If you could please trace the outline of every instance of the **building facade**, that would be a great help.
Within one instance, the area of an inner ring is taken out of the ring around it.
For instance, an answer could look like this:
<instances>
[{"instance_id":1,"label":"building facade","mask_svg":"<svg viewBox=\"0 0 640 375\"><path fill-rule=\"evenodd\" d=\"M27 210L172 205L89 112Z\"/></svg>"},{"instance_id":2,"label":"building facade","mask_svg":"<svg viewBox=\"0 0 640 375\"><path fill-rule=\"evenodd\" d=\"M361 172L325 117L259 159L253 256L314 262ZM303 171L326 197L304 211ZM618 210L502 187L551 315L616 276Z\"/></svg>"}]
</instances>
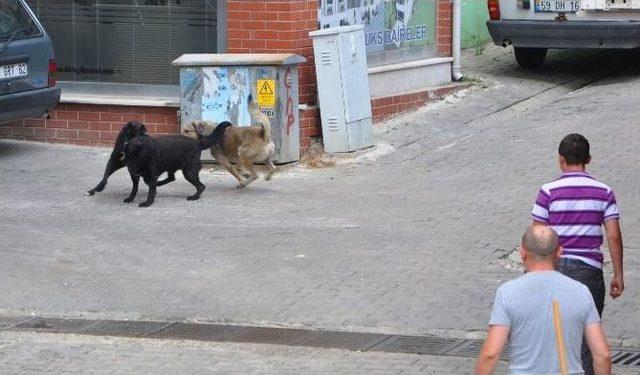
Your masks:
<instances>
[{"instance_id":1,"label":"building facade","mask_svg":"<svg viewBox=\"0 0 640 375\"><path fill-rule=\"evenodd\" d=\"M25 119L0 125L0 136L12 138L59 143L110 147L124 122L135 120L144 122L151 133L166 134L179 132L179 73L170 61L185 53L296 53L308 59L299 69L300 136L302 152L310 145L312 138L321 135L312 42L308 32L322 28L342 25L365 24L371 99L375 121L417 107L439 93L438 87L451 82L451 59L452 13L451 0L111 0L27 0L51 36L55 48L59 82L63 89L60 103L48 119Z\"/></svg>"}]
</instances>

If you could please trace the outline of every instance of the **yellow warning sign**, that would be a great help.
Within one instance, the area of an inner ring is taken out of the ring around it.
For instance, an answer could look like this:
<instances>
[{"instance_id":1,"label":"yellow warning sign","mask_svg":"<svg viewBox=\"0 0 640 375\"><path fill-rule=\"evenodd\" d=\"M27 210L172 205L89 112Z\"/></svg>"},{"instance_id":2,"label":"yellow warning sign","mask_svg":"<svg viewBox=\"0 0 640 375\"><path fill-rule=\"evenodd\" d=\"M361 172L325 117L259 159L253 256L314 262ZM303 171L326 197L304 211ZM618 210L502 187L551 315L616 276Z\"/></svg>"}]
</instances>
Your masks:
<instances>
[{"instance_id":1,"label":"yellow warning sign","mask_svg":"<svg viewBox=\"0 0 640 375\"><path fill-rule=\"evenodd\" d=\"M257 80L257 86L256 86L258 106L263 107L274 107L276 103L275 88L275 80Z\"/></svg>"}]
</instances>

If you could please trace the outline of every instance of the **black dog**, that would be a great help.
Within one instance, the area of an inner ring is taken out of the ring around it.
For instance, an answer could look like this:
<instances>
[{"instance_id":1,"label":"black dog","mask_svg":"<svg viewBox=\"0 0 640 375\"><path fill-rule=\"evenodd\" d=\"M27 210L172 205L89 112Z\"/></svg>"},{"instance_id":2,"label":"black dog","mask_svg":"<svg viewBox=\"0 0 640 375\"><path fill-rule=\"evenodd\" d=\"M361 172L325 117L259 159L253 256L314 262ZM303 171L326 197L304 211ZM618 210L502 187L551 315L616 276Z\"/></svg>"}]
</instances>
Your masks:
<instances>
[{"instance_id":1,"label":"black dog","mask_svg":"<svg viewBox=\"0 0 640 375\"><path fill-rule=\"evenodd\" d=\"M88 191L88 195L93 195L97 192L101 192L105 188L109 176L118 170L126 166L125 155L125 144L130 140L140 134L146 134L146 128L142 123L135 121L131 121L124 125L117 137L113 150L109 159L102 179L95 188Z\"/></svg>"},{"instance_id":2,"label":"black dog","mask_svg":"<svg viewBox=\"0 0 640 375\"><path fill-rule=\"evenodd\" d=\"M202 165L201 160L201 151L219 143L224 133L224 129L216 130L207 137L199 141L180 135L171 135L154 138L144 133L139 134L125 144L124 148L126 165L129 171L133 185L130 195L123 202L128 203L132 202L136 196L140 177L142 177L144 181L149 187L147 200L139 204L139 207L149 207L154 201L157 187L175 180L175 172L181 169L185 179L196 187L196 193L186 200L197 200L206 188L199 180L199 173ZM168 178L158 182L158 177L164 172L168 172Z\"/></svg>"}]
</instances>

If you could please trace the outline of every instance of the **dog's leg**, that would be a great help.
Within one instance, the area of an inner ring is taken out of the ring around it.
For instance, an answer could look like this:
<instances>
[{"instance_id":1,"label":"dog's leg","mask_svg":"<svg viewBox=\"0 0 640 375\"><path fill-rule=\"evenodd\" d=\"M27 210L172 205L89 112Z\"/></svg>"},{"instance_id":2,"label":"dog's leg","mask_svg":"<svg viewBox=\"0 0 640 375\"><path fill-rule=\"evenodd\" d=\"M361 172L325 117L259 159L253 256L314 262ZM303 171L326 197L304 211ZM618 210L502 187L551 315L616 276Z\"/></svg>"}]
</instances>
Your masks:
<instances>
[{"instance_id":1,"label":"dog's leg","mask_svg":"<svg viewBox=\"0 0 640 375\"><path fill-rule=\"evenodd\" d=\"M119 154L116 156L111 156L108 161L102 180L98 184L97 186L92 189L88 191L88 195L93 195L97 192L101 192L105 187L107 183L108 177L112 174L117 170L123 168L125 165L124 161L118 160Z\"/></svg>"},{"instance_id":2,"label":"dog's leg","mask_svg":"<svg viewBox=\"0 0 640 375\"><path fill-rule=\"evenodd\" d=\"M185 178L189 182L196 187L196 192L194 195L187 197L187 200L191 201L199 199L202 193L206 189L205 185L201 183L199 179L199 175L200 167L198 167L187 171L183 170L183 174Z\"/></svg>"},{"instance_id":3,"label":"dog's leg","mask_svg":"<svg viewBox=\"0 0 640 375\"><path fill-rule=\"evenodd\" d=\"M244 179L248 179L251 175L251 173L245 169L243 165L241 164L239 160L238 159L237 168L237 169L239 173Z\"/></svg>"},{"instance_id":4,"label":"dog's leg","mask_svg":"<svg viewBox=\"0 0 640 375\"><path fill-rule=\"evenodd\" d=\"M130 172L130 176L133 184L131 192L129 196L129 197L124 200L124 203L130 203L134 200L138 190L139 182L140 177L131 173Z\"/></svg>"},{"instance_id":5,"label":"dog's leg","mask_svg":"<svg viewBox=\"0 0 640 375\"><path fill-rule=\"evenodd\" d=\"M240 164L242 168L250 173L249 177L245 180L240 182L240 184L236 187L241 188L243 188L247 186L252 182L256 180L258 177L257 173L254 171L253 166L253 162L251 159L247 159L240 157L239 158Z\"/></svg>"},{"instance_id":6,"label":"dog's leg","mask_svg":"<svg viewBox=\"0 0 640 375\"><path fill-rule=\"evenodd\" d=\"M168 183L175 181L175 171L169 171L168 174L167 178L163 179L165 180L158 181L157 185L155 186L162 186Z\"/></svg>"},{"instance_id":7,"label":"dog's leg","mask_svg":"<svg viewBox=\"0 0 640 375\"><path fill-rule=\"evenodd\" d=\"M274 164L273 163L271 156L269 156L266 161L269 170L265 177L265 180L268 181L271 179L276 170L276 168Z\"/></svg>"},{"instance_id":8,"label":"dog's leg","mask_svg":"<svg viewBox=\"0 0 640 375\"><path fill-rule=\"evenodd\" d=\"M139 207L148 207L152 205L154 201L156 195L157 177L158 176L152 176L148 178L146 177L145 176L145 181L147 184L149 188L148 193L147 200L139 204Z\"/></svg>"},{"instance_id":9,"label":"dog's leg","mask_svg":"<svg viewBox=\"0 0 640 375\"><path fill-rule=\"evenodd\" d=\"M222 152L215 152L215 154L212 150L212 154L218 163L219 163L226 169L241 183L245 180L235 167Z\"/></svg>"},{"instance_id":10,"label":"dog's leg","mask_svg":"<svg viewBox=\"0 0 640 375\"><path fill-rule=\"evenodd\" d=\"M241 176L245 179L246 179L250 178L251 174L248 171L241 169L239 172Z\"/></svg>"}]
</instances>

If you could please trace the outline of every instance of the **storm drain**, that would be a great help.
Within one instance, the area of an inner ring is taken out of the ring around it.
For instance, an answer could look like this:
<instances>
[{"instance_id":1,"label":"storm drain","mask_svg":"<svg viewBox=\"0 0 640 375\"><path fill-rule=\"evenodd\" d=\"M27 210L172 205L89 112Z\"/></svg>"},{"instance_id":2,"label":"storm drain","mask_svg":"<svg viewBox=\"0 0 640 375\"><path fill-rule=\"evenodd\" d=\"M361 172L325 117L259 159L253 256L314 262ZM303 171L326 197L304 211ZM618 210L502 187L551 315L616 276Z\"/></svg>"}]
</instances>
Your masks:
<instances>
[{"instance_id":1,"label":"storm drain","mask_svg":"<svg viewBox=\"0 0 640 375\"><path fill-rule=\"evenodd\" d=\"M614 349L612 352L612 360L613 364L618 365L627 366L640 367L640 351L618 350Z\"/></svg>"},{"instance_id":2,"label":"storm drain","mask_svg":"<svg viewBox=\"0 0 640 375\"><path fill-rule=\"evenodd\" d=\"M25 318L0 318L0 331L22 331L120 337L181 340L193 340L211 342L253 343L340 349L354 351L369 351L425 355L439 355L477 358L483 344L483 341L429 336L419 336L296 329L196 323L143 321L90 320L29 317ZM618 348L612 350L613 363L619 366L640 366L640 350L625 350ZM505 350L501 357L505 361L508 356Z\"/></svg>"}]
</instances>

